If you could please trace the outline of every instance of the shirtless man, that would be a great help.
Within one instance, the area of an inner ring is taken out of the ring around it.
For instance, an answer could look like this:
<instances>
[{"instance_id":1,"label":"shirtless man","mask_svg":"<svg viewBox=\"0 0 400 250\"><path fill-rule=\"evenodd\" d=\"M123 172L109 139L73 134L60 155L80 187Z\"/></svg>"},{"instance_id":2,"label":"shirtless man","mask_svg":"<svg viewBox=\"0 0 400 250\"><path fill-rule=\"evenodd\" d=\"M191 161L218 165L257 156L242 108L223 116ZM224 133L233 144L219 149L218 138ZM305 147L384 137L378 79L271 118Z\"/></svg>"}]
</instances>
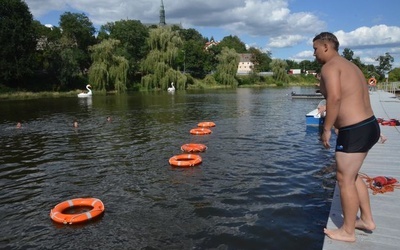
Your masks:
<instances>
[{"instance_id":1,"label":"shirtless man","mask_svg":"<svg viewBox=\"0 0 400 250\"><path fill-rule=\"evenodd\" d=\"M335 153L337 168L336 178L340 189L340 194L343 213L343 225L338 229L324 229L324 233L329 237L335 240L355 242L355 228L366 230L374 230L376 226L373 220L367 186L358 175L358 173L369 150L380 138L380 129L371 107L368 86L364 76L357 66L338 54L339 42L332 33L324 32L313 38L314 55L317 61L323 65L321 71L321 93L326 97L326 114L321 139L325 148L330 148L331 131L333 126L338 129ZM357 213L360 208L360 218L357 220Z\"/></svg>"}]
</instances>

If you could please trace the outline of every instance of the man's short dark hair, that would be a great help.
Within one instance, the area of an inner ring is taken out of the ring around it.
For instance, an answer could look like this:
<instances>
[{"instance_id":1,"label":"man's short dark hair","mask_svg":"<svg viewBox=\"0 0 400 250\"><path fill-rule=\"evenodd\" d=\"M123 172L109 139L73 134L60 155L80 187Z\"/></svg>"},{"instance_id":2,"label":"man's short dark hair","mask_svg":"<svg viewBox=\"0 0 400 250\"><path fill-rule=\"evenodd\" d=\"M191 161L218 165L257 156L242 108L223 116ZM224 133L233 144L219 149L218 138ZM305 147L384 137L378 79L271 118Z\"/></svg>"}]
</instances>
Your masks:
<instances>
[{"instance_id":1,"label":"man's short dark hair","mask_svg":"<svg viewBox=\"0 0 400 250\"><path fill-rule=\"evenodd\" d=\"M332 42L334 46L334 48L337 52L339 49L339 42L337 38L333 33L327 32L321 32L320 34L316 35L314 39L313 38L313 42L317 40L324 40Z\"/></svg>"}]
</instances>

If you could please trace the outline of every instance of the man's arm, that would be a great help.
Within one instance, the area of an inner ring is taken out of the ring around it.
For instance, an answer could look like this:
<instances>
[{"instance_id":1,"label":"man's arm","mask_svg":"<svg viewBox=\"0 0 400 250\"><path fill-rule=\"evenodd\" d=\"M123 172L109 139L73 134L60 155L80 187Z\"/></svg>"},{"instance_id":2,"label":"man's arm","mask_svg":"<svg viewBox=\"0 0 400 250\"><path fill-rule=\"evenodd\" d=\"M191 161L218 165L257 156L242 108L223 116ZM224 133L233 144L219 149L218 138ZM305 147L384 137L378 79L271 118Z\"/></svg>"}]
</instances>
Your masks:
<instances>
[{"instance_id":1,"label":"man's arm","mask_svg":"<svg viewBox=\"0 0 400 250\"><path fill-rule=\"evenodd\" d=\"M321 137L322 142L325 148L330 148L330 143L329 143L331 136L331 130L334 125L339 113L341 100L340 72L338 68L334 64L326 64L322 67L321 71L322 75L322 81L324 85L326 96L326 114L323 127L323 131Z\"/></svg>"},{"instance_id":2,"label":"man's arm","mask_svg":"<svg viewBox=\"0 0 400 250\"><path fill-rule=\"evenodd\" d=\"M323 127L324 131L330 131L334 125L339 113L341 101L341 94L340 71L334 64L324 65L321 71L322 75L322 79L324 83L326 90L327 95L326 98L326 115Z\"/></svg>"}]
</instances>

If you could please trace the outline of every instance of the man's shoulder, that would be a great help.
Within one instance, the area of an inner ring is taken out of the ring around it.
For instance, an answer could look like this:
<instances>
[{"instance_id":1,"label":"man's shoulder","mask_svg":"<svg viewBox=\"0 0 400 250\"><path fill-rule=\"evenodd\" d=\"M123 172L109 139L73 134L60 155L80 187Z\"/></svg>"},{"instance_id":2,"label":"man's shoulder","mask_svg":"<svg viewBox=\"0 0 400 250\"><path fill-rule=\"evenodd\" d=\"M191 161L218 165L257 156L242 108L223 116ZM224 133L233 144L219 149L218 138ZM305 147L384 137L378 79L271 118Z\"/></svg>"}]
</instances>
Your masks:
<instances>
[{"instance_id":1,"label":"man's shoulder","mask_svg":"<svg viewBox=\"0 0 400 250\"><path fill-rule=\"evenodd\" d=\"M333 57L322 66L325 68L337 68L346 67L350 64L352 64L351 62L341 56L337 56Z\"/></svg>"}]
</instances>

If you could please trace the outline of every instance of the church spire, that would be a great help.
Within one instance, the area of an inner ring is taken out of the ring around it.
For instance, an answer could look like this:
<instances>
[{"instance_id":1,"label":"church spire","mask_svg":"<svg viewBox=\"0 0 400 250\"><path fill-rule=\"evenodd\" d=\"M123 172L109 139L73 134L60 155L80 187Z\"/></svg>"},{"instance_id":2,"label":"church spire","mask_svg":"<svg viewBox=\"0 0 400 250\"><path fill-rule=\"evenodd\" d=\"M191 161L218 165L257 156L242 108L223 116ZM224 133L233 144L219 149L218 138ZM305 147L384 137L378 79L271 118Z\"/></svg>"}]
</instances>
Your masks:
<instances>
[{"instance_id":1,"label":"church spire","mask_svg":"<svg viewBox=\"0 0 400 250\"><path fill-rule=\"evenodd\" d=\"M161 0L160 13L160 19L159 26L164 26L166 25L165 18L165 12L164 7L163 0Z\"/></svg>"}]
</instances>

